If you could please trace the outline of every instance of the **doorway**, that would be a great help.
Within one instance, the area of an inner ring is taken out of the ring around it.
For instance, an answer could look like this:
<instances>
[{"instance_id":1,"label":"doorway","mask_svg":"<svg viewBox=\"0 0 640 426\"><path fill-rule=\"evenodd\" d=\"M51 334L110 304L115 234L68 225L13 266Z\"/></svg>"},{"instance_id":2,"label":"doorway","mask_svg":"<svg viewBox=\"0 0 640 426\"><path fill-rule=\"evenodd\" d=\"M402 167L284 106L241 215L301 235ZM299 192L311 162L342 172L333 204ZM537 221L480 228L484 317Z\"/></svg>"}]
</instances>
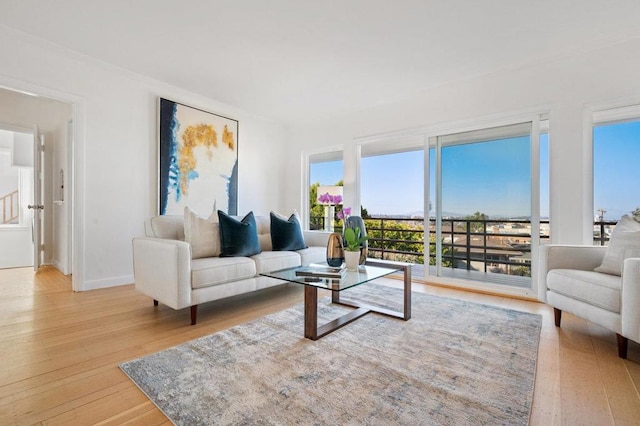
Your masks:
<instances>
[{"instance_id":1,"label":"doorway","mask_svg":"<svg viewBox=\"0 0 640 426\"><path fill-rule=\"evenodd\" d=\"M4 157L15 160L1 170L16 178L10 182L18 188L1 192L0 197L9 194L3 207L8 211L9 223L0 224L0 254L4 251L15 253L20 248L20 257L0 263L0 268L28 266L33 265L36 249L42 249L41 264L51 265L66 275L70 275L72 271L72 211L71 204L73 192L71 187L73 134L72 124L73 104L66 102L7 89L0 88L0 135L11 141L3 143L0 155L0 167ZM40 206L43 214L42 225L42 241L35 246L33 213L29 206ZM37 128L43 136L41 140L44 148L43 153L34 152L33 130ZM33 186L36 176L40 176L42 195L39 200L35 200ZM33 162L36 154L42 159L42 171L39 175L34 173ZM25 246L29 248L30 256L24 253Z\"/></svg>"}]
</instances>

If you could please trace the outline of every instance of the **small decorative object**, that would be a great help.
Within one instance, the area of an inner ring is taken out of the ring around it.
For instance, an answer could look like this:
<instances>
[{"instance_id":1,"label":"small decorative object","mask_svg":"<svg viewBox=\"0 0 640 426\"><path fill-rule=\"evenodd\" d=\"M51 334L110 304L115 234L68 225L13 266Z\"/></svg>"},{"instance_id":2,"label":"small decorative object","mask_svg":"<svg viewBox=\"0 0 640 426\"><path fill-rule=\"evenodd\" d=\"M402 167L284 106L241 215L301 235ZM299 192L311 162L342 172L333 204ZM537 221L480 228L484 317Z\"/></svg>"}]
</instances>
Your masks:
<instances>
[{"instance_id":1,"label":"small decorative object","mask_svg":"<svg viewBox=\"0 0 640 426\"><path fill-rule=\"evenodd\" d=\"M368 236L361 236L361 229L357 226L354 228L346 227L344 231L345 257L345 262L348 270L356 270L359 265L362 251L360 246L367 241Z\"/></svg>"},{"instance_id":2,"label":"small decorative object","mask_svg":"<svg viewBox=\"0 0 640 426\"><path fill-rule=\"evenodd\" d=\"M346 208L342 211L348 210L346 214L343 214L344 221L344 225L345 235L347 229L359 229L363 238L360 244L360 257L359 264L364 264L366 260L368 253L368 239L366 229L364 222L362 218L358 216L347 216L350 212L350 208Z\"/></svg>"},{"instance_id":3,"label":"small decorative object","mask_svg":"<svg viewBox=\"0 0 640 426\"><path fill-rule=\"evenodd\" d=\"M340 267L344 260L344 253L342 243L342 236L338 233L332 233L329 237L327 248L326 256L327 264L332 267Z\"/></svg>"},{"instance_id":4,"label":"small decorative object","mask_svg":"<svg viewBox=\"0 0 640 426\"><path fill-rule=\"evenodd\" d=\"M360 252L358 251L347 251L343 254L345 255L345 259L346 269L349 270L354 271L358 269L359 264Z\"/></svg>"}]
</instances>

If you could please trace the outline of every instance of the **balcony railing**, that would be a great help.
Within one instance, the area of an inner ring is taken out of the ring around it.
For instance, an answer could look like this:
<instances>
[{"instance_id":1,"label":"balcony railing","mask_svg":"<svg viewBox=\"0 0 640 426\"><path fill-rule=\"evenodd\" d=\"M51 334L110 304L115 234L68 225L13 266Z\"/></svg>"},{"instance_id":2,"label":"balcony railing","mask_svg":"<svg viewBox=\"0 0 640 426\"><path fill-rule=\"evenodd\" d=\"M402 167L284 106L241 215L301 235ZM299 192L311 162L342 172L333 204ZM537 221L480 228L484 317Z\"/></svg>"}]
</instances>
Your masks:
<instances>
[{"instance_id":1,"label":"balcony railing","mask_svg":"<svg viewBox=\"0 0 640 426\"><path fill-rule=\"evenodd\" d=\"M531 277L531 221L526 219L487 219L483 220L454 218L444 218L442 222L442 233L441 256L443 268ZM392 217L367 217L365 223L369 239L369 256L374 258L405 261L425 265L424 243L424 220L420 218ZM594 226L594 244L606 245L616 221L595 221ZM430 233L429 252L427 265L435 265L436 258L435 219L429 219ZM549 244L549 220L540 220L540 244ZM311 218L312 229L323 229L324 217ZM342 232L342 223L337 220L335 226L336 232Z\"/></svg>"},{"instance_id":2,"label":"balcony railing","mask_svg":"<svg viewBox=\"0 0 640 426\"><path fill-rule=\"evenodd\" d=\"M17 223L19 215L19 193L17 189L5 195L0 197L0 208L2 212L2 216L0 224L12 224Z\"/></svg>"},{"instance_id":3,"label":"balcony railing","mask_svg":"<svg viewBox=\"0 0 640 426\"><path fill-rule=\"evenodd\" d=\"M449 218L442 220L442 266L446 268L455 268L476 271L525 276L531 276L531 265L530 246L531 238L530 221L515 219L483 220ZM370 217L365 219L369 241L369 256L375 258L406 261L424 265L424 220L420 218L390 217ZM428 264L435 265L436 244L435 235L435 219L430 219L430 234ZM541 227L547 231L540 232L540 239L548 241L548 220L541 220ZM320 224L322 218L315 218L312 223Z\"/></svg>"},{"instance_id":4,"label":"balcony railing","mask_svg":"<svg viewBox=\"0 0 640 426\"><path fill-rule=\"evenodd\" d=\"M600 221L594 221L594 228L593 237L594 245L606 245L610 239L610 235L617 222L618 221L606 221L602 220Z\"/></svg>"}]
</instances>

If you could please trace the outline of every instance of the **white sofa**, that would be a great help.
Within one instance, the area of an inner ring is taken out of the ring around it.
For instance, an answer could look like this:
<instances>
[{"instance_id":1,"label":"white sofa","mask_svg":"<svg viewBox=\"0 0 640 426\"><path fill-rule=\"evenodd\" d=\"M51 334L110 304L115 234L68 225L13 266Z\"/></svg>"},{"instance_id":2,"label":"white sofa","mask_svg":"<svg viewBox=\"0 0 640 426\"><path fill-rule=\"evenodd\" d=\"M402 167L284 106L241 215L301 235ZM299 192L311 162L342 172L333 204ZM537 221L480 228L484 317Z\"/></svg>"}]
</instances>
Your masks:
<instances>
[{"instance_id":1,"label":"white sofa","mask_svg":"<svg viewBox=\"0 0 640 426\"><path fill-rule=\"evenodd\" d=\"M145 222L145 237L133 238L134 279L136 289L154 299L154 306L160 302L174 309L191 308L191 325L196 323L198 305L207 302L250 292L285 283L283 281L259 275L261 273L318 262L326 261L326 249L329 233L314 231L303 231L305 242L308 248L296 251L271 251L270 216L255 216L261 253L249 257L211 257L192 259L191 245L185 241L184 216L165 215L153 217Z\"/></svg>"},{"instance_id":2,"label":"white sofa","mask_svg":"<svg viewBox=\"0 0 640 426\"><path fill-rule=\"evenodd\" d=\"M640 342L640 257L627 258L622 264L621 276L593 271L603 263L607 247L599 246L586 246L550 244L540 247L539 286L538 299L554 307L555 321L556 326L560 326L562 311L566 311L617 333L618 347L618 356L626 359L628 339Z\"/></svg>"}]
</instances>

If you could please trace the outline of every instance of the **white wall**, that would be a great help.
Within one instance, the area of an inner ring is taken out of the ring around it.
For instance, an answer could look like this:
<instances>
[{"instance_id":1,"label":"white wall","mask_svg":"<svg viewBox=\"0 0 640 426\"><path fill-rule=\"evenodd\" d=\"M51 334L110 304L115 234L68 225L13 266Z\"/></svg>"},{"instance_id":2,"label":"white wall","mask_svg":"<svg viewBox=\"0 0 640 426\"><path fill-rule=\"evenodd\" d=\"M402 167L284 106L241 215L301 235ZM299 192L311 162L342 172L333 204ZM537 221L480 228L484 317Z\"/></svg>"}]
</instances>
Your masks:
<instances>
[{"instance_id":1,"label":"white wall","mask_svg":"<svg viewBox=\"0 0 640 426\"><path fill-rule=\"evenodd\" d=\"M281 202L277 196L283 168L281 156L272 154L282 152L285 134L282 126L230 106L91 59L0 25L0 57L4 58L0 74L0 85L21 86L45 94L56 93L59 98L74 101L75 149L77 175L74 213L79 220L75 222L74 250L77 254L77 264L84 266L82 271L74 271L74 288L89 289L129 283L133 282L131 239L143 234L143 221L157 210L156 133L156 99L160 96L239 120L239 213L251 210L261 213L280 208Z\"/></svg>"},{"instance_id":2,"label":"white wall","mask_svg":"<svg viewBox=\"0 0 640 426\"><path fill-rule=\"evenodd\" d=\"M61 188L60 174L61 170L65 177L69 176L70 169L68 159L68 147L67 123L64 122L59 124L53 133L53 138L56 142L55 146L50 151L49 169L47 185L47 191L50 195L51 205L51 224L49 237L51 249L45 251L49 256L48 261L65 274L71 273L68 250L67 249L71 235L68 231L68 219L70 199L66 192L70 186L65 181L66 187Z\"/></svg>"},{"instance_id":3,"label":"white wall","mask_svg":"<svg viewBox=\"0 0 640 426\"><path fill-rule=\"evenodd\" d=\"M355 182L355 169L354 138L420 127L439 127L447 123L467 122L493 116L507 115L530 110L548 111L550 116L551 188L550 199L551 232L553 242L572 243L590 243L593 213L591 183L587 178L591 169L589 135L584 133L584 116L592 104L640 103L640 39L585 53L578 52L572 57L520 69L508 70L474 79L450 84L419 94L413 98L393 104L376 107L327 121L296 125L291 130L289 163L299 165L290 169L289 181L300 183L300 150L311 150L328 145L342 144L345 148L345 186ZM299 184L294 191L288 192L288 203L302 207L301 188ZM346 204L356 204L347 197L353 193L345 187Z\"/></svg>"}]
</instances>

